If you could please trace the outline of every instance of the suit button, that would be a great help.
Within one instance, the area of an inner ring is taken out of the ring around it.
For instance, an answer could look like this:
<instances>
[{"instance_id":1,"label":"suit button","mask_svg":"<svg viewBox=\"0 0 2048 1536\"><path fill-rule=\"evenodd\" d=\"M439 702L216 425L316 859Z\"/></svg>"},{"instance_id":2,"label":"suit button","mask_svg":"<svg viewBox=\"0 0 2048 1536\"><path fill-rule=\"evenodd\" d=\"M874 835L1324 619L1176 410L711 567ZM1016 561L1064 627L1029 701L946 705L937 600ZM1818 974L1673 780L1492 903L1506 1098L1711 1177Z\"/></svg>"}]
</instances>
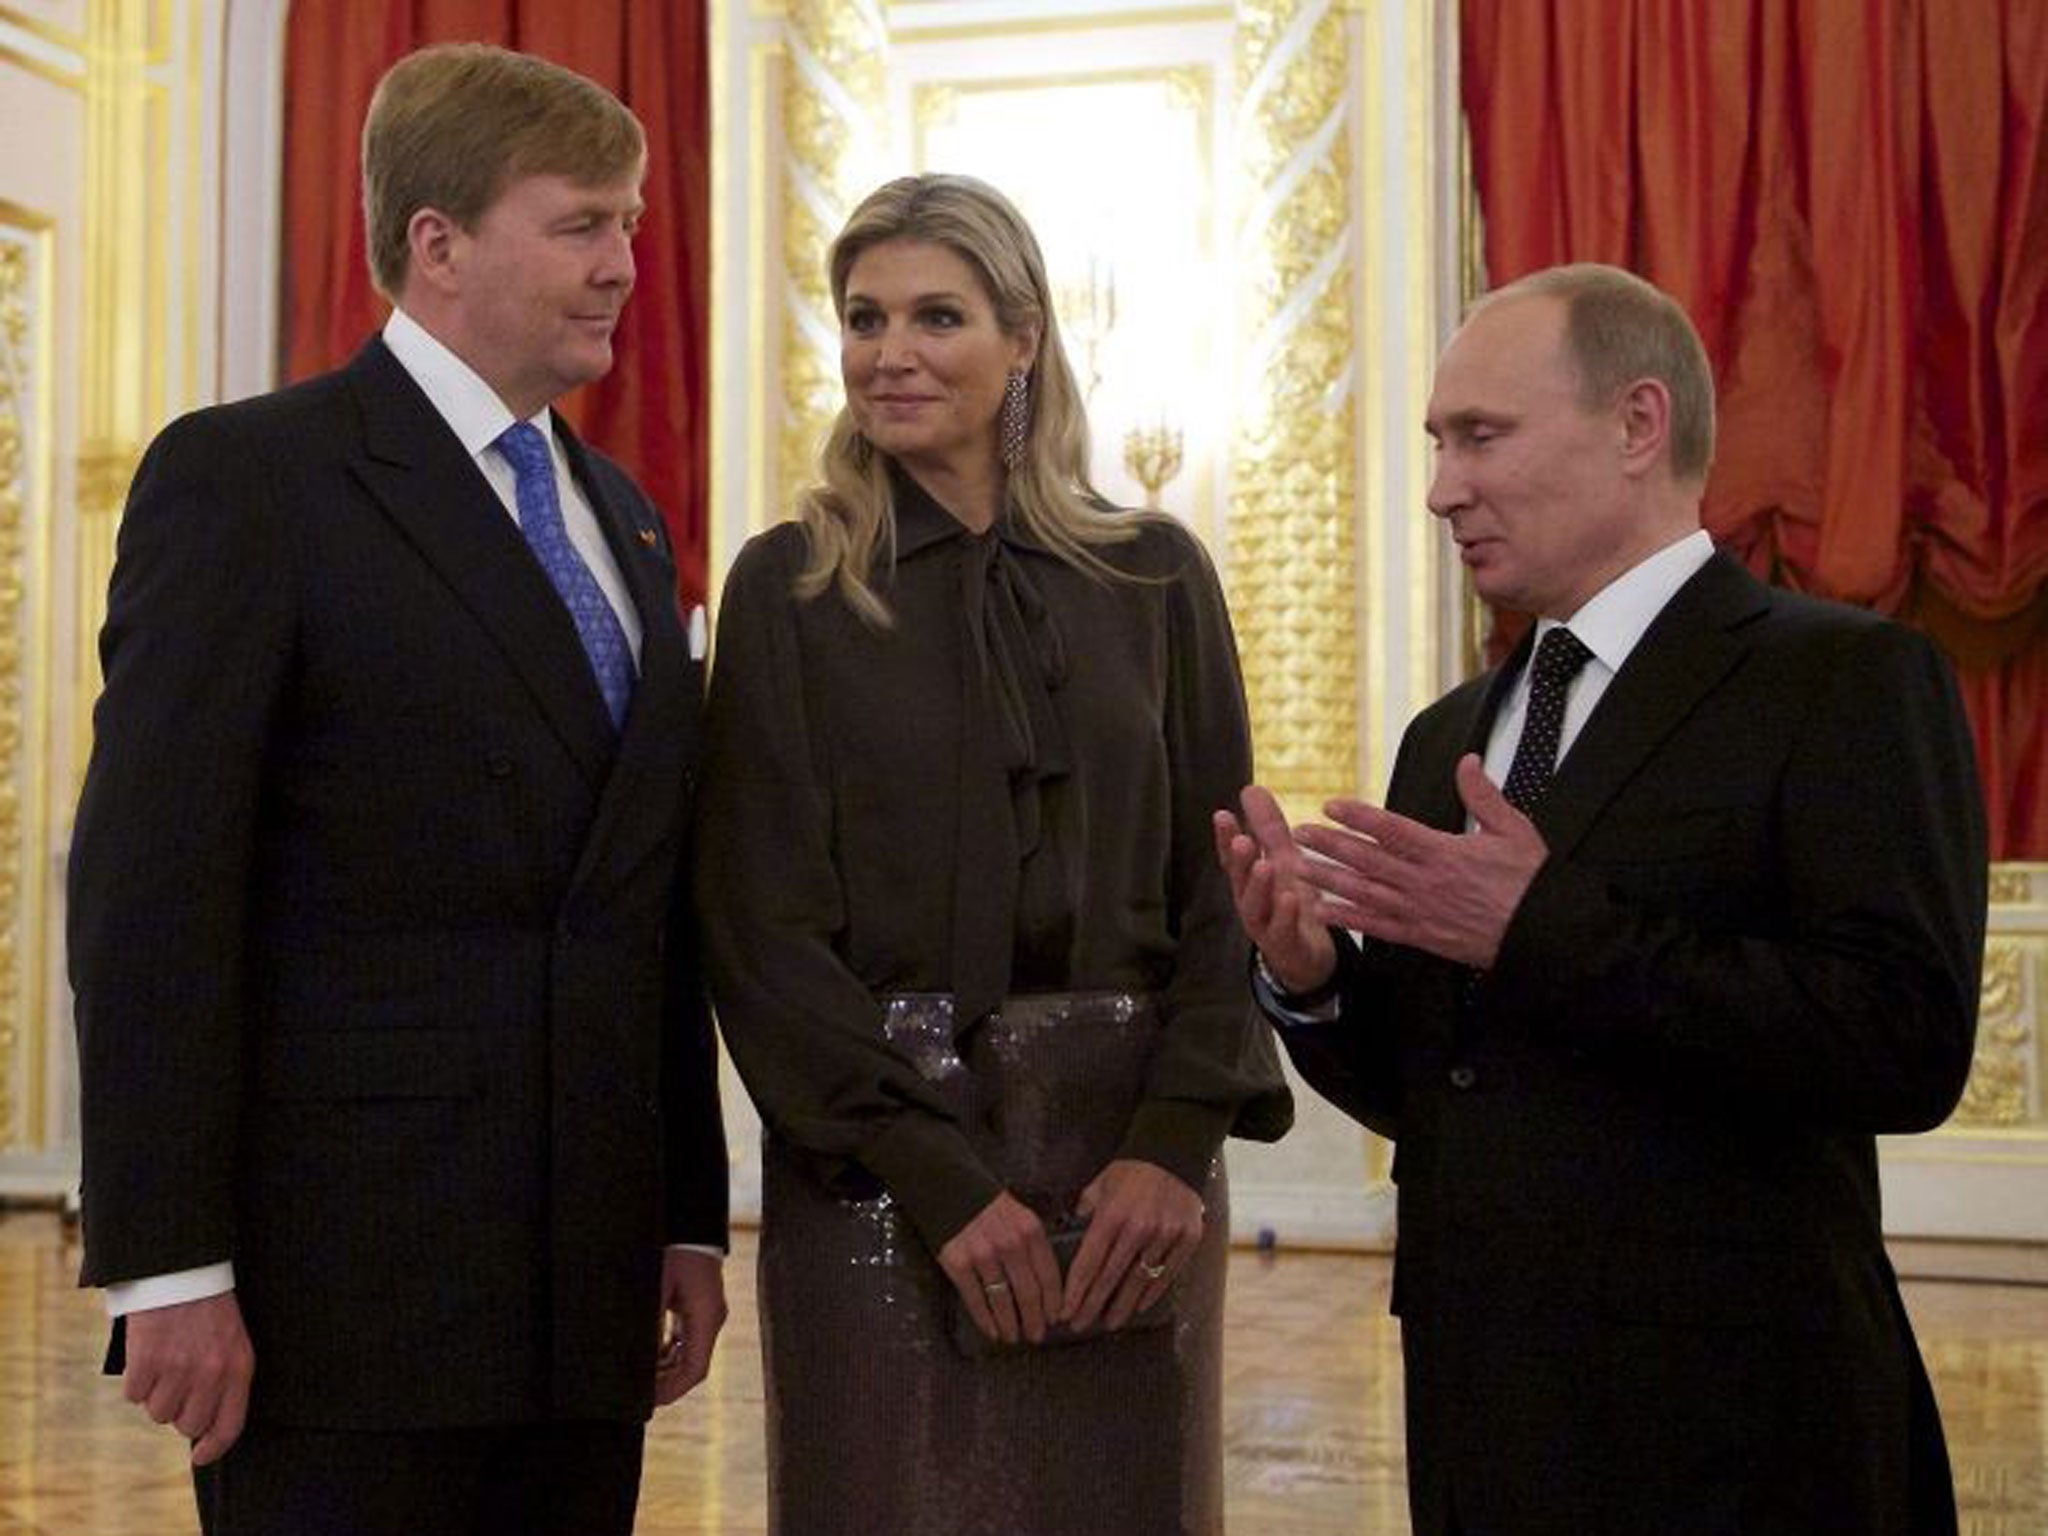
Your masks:
<instances>
[{"instance_id":1,"label":"suit button","mask_svg":"<svg viewBox=\"0 0 2048 1536\"><path fill-rule=\"evenodd\" d=\"M509 754L502 752L492 752L485 758L485 770L489 777L501 779L511 777L515 770L515 762Z\"/></svg>"},{"instance_id":2,"label":"suit button","mask_svg":"<svg viewBox=\"0 0 2048 1536\"><path fill-rule=\"evenodd\" d=\"M1476 1086L1478 1075L1470 1066L1461 1065L1449 1069L1448 1080L1452 1088L1461 1091L1467 1091Z\"/></svg>"}]
</instances>

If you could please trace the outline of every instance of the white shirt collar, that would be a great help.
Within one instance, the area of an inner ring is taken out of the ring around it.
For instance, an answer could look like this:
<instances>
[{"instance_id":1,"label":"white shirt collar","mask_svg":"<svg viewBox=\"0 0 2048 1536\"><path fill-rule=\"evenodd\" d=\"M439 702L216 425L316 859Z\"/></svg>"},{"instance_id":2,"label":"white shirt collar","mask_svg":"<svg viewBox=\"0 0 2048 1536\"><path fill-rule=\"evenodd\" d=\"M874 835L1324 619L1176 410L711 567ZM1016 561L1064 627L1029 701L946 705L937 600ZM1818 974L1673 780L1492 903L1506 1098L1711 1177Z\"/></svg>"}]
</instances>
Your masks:
<instances>
[{"instance_id":1,"label":"white shirt collar","mask_svg":"<svg viewBox=\"0 0 2048 1536\"><path fill-rule=\"evenodd\" d=\"M457 355L400 308L394 307L382 333L384 342L400 364L415 381L472 457L481 456L516 419L494 389ZM530 421L548 440L552 454L555 446L551 410L545 406Z\"/></svg>"},{"instance_id":2,"label":"white shirt collar","mask_svg":"<svg viewBox=\"0 0 2048 1536\"><path fill-rule=\"evenodd\" d=\"M1710 536L1702 529L1691 532L1638 563L1601 589L1567 620L1541 620L1534 639L1538 640L1562 621L1610 673L1617 673L1658 614L1715 552Z\"/></svg>"}]
</instances>

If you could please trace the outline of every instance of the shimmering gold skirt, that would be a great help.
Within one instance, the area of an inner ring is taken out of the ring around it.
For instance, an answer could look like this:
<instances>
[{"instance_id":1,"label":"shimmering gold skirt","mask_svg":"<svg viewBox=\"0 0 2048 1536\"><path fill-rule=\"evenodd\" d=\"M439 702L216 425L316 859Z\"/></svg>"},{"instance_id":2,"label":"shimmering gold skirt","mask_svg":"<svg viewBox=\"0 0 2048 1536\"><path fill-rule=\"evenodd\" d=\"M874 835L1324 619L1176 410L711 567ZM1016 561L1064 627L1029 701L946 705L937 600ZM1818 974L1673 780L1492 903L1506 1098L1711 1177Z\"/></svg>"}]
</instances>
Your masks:
<instances>
[{"instance_id":1,"label":"shimmering gold skirt","mask_svg":"<svg viewBox=\"0 0 2048 1536\"><path fill-rule=\"evenodd\" d=\"M1220 1158L1205 1192L1207 1234L1175 1287L1171 1326L970 1360L952 1342L953 1288L888 1192L848 1198L825 1187L808 1159L771 1136L765 1139L759 1291L766 1385L770 1531L779 1536L1203 1536L1221 1532L1220 1337L1228 1220ZM1159 1017L1148 997L1117 993L1019 995L956 1041L949 997L921 994L891 998L886 1028L892 1043L949 1096L979 1151L1012 1192L1051 1224L1070 1216L1077 1194L1116 1152L1136 1106Z\"/></svg>"}]
</instances>

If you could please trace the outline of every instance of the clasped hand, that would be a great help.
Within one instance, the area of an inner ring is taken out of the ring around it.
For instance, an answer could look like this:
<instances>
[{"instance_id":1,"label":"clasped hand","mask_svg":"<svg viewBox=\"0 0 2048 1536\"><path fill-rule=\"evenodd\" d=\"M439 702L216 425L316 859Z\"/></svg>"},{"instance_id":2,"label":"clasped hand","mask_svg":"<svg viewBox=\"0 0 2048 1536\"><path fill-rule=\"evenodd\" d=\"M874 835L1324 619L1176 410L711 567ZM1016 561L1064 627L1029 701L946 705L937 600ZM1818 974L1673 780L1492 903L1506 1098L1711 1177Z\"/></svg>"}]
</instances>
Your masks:
<instances>
[{"instance_id":1,"label":"clasped hand","mask_svg":"<svg viewBox=\"0 0 2048 1536\"><path fill-rule=\"evenodd\" d=\"M1088 1220L1088 1229L1063 1282L1047 1232L1037 1216L1007 1192L1001 1193L940 1249L938 1260L982 1333L1007 1343L1041 1343L1054 1324L1079 1333L1100 1326L1113 1331L1162 1298L1203 1238L1204 1214L1200 1196L1171 1172L1139 1159L1119 1159L1108 1164L1077 1198L1076 1213Z\"/></svg>"},{"instance_id":2,"label":"clasped hand","mask_svg":"<svg viewBox=\"0 0 2048 1536\"><path fill-rule=\"evenodd\" d=\"M1214 817L1217 857L1229 877L1239 917L1275 979L1289 992L1310 992L1330 979L1337 959L1328 928L1345 928L1482 970L1492 967L1512 917L1548 853L1540 834L1486 776L1479 757L1467 753L1456 766L1456 788L1474 826L1467 834L1441 831L1366 802L1339 798L1323 808L1335 826L1309 825L1291 829L1270 791L1251 785L1242 795L1243 821L1225 809Z\"/></svg>"}]
</instances>

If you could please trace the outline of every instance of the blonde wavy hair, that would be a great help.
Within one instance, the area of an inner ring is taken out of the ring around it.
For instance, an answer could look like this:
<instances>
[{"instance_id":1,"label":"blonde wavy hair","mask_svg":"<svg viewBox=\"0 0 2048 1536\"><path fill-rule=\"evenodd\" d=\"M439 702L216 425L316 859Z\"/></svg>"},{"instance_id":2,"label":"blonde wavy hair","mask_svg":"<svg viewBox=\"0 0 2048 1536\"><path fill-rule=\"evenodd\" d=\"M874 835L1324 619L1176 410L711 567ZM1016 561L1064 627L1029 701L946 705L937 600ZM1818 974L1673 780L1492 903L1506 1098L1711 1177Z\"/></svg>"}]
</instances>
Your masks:
<instances>
[{"instance_id":1,"label":"blonde wavy hair","mask_svg":"<svg viewBox=\"0 0 2048 1536\"><path fill-rule=\"evenodd\" d=\"M889 241L916 241L942 246L959 256L977 274L1006 336L1038 331L1036 356L1029 375L1029 422L1023 454L1007 473L1007 513L1044 546L1075 566L1109 578L1124 574L1097 555L1096 548L1132 538L1143 515L1115 510L1088 480L1089 436L1082 397L1062 344L1041 253L1027 222L1001 193L977 178L931 173L892 180L865 197L829 250L829 278L835 310L843 324L849 272L863 252ZM889 459L859 432L849 407L842 406L820 455L820 482L801 494L796 512L808 535L808 559L795 584L799 597L814 598L835 583L850 608L877 629L892 623L890 609L873 584L876 563L894 560L895 500Z\"/></svg>"}]
</instances>

